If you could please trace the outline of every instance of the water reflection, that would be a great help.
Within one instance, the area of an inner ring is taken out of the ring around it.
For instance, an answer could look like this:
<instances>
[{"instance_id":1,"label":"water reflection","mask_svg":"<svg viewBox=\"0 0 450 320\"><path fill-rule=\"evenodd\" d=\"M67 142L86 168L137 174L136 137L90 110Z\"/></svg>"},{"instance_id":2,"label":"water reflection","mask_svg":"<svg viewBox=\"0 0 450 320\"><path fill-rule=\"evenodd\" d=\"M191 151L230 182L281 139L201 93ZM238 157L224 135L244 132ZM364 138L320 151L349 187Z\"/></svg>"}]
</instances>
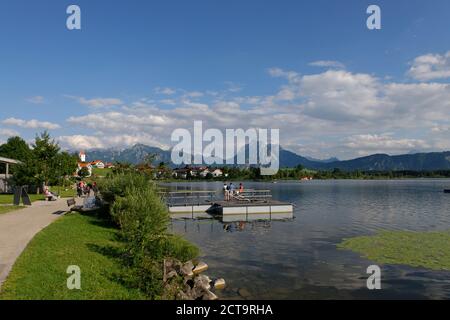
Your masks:
<instances>
[{"instance_id":1,"label":"water reflection","mask_svg":"<svg viewBox=\"0 0 450 320\"><path fill-rule=\"evenodd\" d=\"M191 213L179 213L171 214L170 216L172 220L184 220L188 219L192 220L196 220L215 219L219 221L224 223L237 222L265 221L289 221L294 219L294 215L293 212L289 213L288 212L272 213L256 213L223 215L219 214L211 214L204 212L195 212Z\"/></svg>"},{"instance_id":2,"label":"water reflection","mask_svg":"<svg viewBox=\"0 0 450 320\"><path fill-rule=\"evenodd\" d=\"M184 213L170 214L172 221L184 221L185 229L186 233L188 225L193 226L199 230L200 226L207 224L207 220L211 220L210 226L214 226L213 220L220 222L223 226L223 230L227 232L243 231L249 228L253 230L260 228L267 229L271 227L271 223L275 221L282 222L291 222L294 218L294 213L251 214L253 213L243 214L223 215L194 212L192 213ZM215 228L211 228L212 233Z\"/></svg>"},{"instance_id":3,"label":"water reflection","mask_svg":"<svg viewBox=\"0 0 450 320\"><path fill-rule=\"evenodd\" d=\"M366 267L374 263L350 251L337 250L336 246L344 238L363 235L370 235L380 229L421 231L450 230L450 197L441 190L450 184L450 180L430 180L422 179L396 181L316 181L305 183L292 182L268 183L246 183L246 187L257 189L270 189L275 199L296 204L294 214L290 217L245 216L213 217L206 214L187 215L171 222L173 232L181 234L198 245L215 276L224 277L229 287L221 294L221 298L260 299L450 299L450 272L440 272L398 265L382 265L382 291L376 292L366 289ZM182 187L200 190L221 189L222 183L182 183Z\"/></svg>"}]
</instances>

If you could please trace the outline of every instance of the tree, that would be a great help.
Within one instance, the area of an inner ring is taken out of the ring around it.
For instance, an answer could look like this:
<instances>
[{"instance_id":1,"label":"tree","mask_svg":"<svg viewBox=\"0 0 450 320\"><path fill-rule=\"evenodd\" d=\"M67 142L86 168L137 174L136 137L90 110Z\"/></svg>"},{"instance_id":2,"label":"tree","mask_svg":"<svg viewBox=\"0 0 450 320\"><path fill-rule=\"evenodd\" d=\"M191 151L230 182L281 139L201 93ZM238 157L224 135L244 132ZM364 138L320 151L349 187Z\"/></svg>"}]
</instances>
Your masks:
<instances>
[{"instance_id":1,"label":"tree","mask_svg":"<svg viewBox=\"0 0 450 320\"><path fill-rule=\"evenodd\" d=\"M88 168L86 167L81 168L78 172L78 176L82 178L85 178L90 176L90 172Z\"/></svg>"},{"instance_id":2,"label":"tree","mask_svg":"<svg viewBox=\"0 0 450 320\"><path fill-rule=\"evenodd\" d=\"M62 177L71 175L76 171L77 163L77 159L76 157L65 152L60 153L60 147L55 141L51 139L49 133L45 132L37 136L28 157L24 160L22 165L16 166L14 176L15 185L34 185L42 187L43 185L60 184ZM16 143L19 146L24 144L22 143Z\"/></svg>"},{"instance_id":3,"label":"tree","mask_svg":"<svg viewBox=\"0 0 450 320\"><path fill-rule=\"evenodd\" d=\"M166 166L165 162L160 162L158 166L158 169L163 170L165 170L167 166Z\"/></svg>"},{"instance_id":4,"label":"tree","mask_svg":"<svg viewBox=\"0 0 450 320\"><path fill-rule=\"evenodd\" d=\"M77 168L78 156L76 155L70 154L66 152L63 152L58 154L55 160L55 162L57 166L55 169L57 173L58 177L58 185L59 185L61 181L64 186L65 177L66 178L71 176L76 172Z\"/></svg>"},{"instance_id":5,"label":"tree","mask_svg":"<svg viewBox=\"0 0 450 320\"><path fill-rule=\"evenodd\" d=\"M50 180L57 180L58 176L58 155L60 151L60 147L55 141L51 139L47 131L37 136L33 145L33 149L32 153L33 155L34 165L37 170L37 175L36 177L40 185L44 184L47 185L49 184Z\"/></svg>"},{"instance_id":6,"label":"tree","mask_svg":"<svg viewBox=\"0 0 450 320\"><path fill-rule=\"evenodd\" d=\"M18 137L10 137L6 143L0 146L0 156L8 158L15 159L20 161L25 162L30 158L31 152L30 148L26 142L22 138ZM14 174L16 170L16 166L10 166L10 174ZM3 163L1 169L0 167L0 172L5 172L5 167Z\"/></svg>"},{"instance_id":7,"label":"tree","mask_svg":"<svg viewBox=\"0 0 450 320\"><path fill-rule=\"evenodd\" d=\"M59 154L58 153L56 160L56 161L59 165L59 174L62 176L71 176L76 170L77 169L78 157L77 155L70 154L67 152L63 152Z\"/></svg>"},{"instance_id":8,"label":"tree","mask_svg":"<svg viewBox=\"0 0 450 320\"><path fill-rule=\"evenodd\" d=\"M250 178L253 179L260 179L261 177L261 169L258 167L251 167L250 170Z\"/></svg>"}]
</instances>

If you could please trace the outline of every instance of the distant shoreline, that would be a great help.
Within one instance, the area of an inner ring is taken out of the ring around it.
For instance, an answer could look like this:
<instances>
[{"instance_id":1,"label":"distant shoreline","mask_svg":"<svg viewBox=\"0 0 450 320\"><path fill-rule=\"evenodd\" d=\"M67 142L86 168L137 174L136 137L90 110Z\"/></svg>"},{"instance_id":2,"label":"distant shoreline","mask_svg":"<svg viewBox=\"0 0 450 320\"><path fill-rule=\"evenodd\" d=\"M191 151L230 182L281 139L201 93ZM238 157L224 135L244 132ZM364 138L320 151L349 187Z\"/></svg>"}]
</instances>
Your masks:
<instances>
[{"instance_id":1,"label":"distant shoreline","mask_svg":"<svg viewBox=\"0 0 450 320\"><path fill-rule=\"evenodd\" d=\"M416 177L394 178L390 178L386 177L380 178L336 178L316 179L308 180L308 181L297 179L253 179L234 177L235 178L213 179L163 179L156 181L165 183L188 182L224 182L229 181L252 182L295 182L306 183L314 181L377 181L391 181L414 180L431 180L429 179L438 180L450 180L450 177Z\"/></svg>"}]
</instances>

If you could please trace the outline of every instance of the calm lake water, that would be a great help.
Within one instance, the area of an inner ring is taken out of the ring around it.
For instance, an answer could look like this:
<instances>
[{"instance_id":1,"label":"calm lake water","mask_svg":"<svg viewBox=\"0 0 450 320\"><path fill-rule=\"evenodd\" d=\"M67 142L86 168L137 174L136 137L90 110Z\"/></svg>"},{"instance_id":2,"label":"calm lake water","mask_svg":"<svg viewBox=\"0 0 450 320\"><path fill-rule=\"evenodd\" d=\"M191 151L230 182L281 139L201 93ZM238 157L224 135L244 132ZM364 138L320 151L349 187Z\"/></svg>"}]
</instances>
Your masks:
<instances>
[{"instance_id":1,"label":"calm lake water","mask_svg":"<svg viewBox=\"0 0 450 320\"><path fill-rule=\"evenodd\" d=\"M217 220L172 220L171 231L182 235L199 246L202 252L202 258L210 267L208 274L215 277L224 277L227 282L227 289L220 293L220 298L249 299L450 299L450 272L440 272L398 265L382 265L382 290L371 291L366 288L366 268L374 263L350 251L337 250L336 246L344 238L373 234L379 229L425 231L450 229L450 194L444 194L442 189L450 187L450 180L428 180L365 181L327 181L260 183L246 182L244 187L252 189L271 189L274 198L295 204L294 219L283 221L260 221L224 224ZM175 189L191 188L195 190L221 190L223 183L173 183L169 185Z\"/></svg>"}]
</instances>

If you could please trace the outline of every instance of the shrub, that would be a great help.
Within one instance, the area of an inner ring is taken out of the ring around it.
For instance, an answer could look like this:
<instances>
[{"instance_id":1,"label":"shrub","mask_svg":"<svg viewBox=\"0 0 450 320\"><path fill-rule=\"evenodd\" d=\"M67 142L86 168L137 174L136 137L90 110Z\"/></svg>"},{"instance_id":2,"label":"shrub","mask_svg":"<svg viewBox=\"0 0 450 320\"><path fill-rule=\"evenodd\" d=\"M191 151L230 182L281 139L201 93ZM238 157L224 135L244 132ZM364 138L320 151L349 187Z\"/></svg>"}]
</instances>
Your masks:
<instances>
[{"instance_id":1,"label":"shrub","mask_svg":"<svg viewBox=\"0 0 450 320\"><path fill-rule=\"evenodd\" d=\"M166 205L159 196L156 184L147 177L133 173L115 174L102 181L99 186L103 199L109 203L110 218L119 226L121 237L124 242L123 261L127 268L123 276L123 280L133 287L137 287L153 299L160 297L164 294L163 289L163 261L167 258L174 258L183 262L195 258L199 253L198 248L179 236L168 233L169 215Z\"/></svg>"}]
</instances>

